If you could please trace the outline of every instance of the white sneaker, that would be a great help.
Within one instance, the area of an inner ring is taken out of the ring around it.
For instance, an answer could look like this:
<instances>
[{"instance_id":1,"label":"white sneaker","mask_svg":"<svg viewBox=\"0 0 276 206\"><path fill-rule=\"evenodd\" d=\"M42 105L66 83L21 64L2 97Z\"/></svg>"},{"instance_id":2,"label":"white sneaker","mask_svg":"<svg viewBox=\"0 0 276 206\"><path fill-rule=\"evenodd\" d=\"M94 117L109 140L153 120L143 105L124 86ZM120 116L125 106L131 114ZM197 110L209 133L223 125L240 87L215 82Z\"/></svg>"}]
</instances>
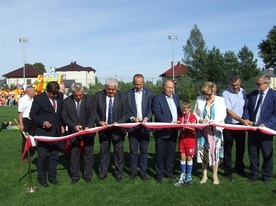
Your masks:
<instances>
[{"instance_id":1,"label":"white sneaker","mask_svg":"<svg viewBox=\"0 0 276 206\"><path fill-rule=\"evenodd\" d=\"M185 182L181 180L179 180L175 182L174 185L176 186L180 186L185 184Z\"/></svg>"},{"instance_id":2,"label":"white sneaker","mask_svg":"<svg viewBox=\"0 0 276 206\"><path fill-rule=\"evenodd\" d=\"M181 173L179 176L179 180L184 181L186 176L185 173Z\"/></svg>"}]
</instances>

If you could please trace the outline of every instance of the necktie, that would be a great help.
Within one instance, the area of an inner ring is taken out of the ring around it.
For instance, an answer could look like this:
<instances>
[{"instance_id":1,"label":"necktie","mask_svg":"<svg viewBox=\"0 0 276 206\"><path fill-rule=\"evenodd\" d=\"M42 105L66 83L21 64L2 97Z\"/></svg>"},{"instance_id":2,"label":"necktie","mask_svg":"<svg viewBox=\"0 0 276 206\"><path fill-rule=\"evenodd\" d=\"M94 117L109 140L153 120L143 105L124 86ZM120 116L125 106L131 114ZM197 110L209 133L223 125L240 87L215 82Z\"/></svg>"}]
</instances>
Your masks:
<instances>
[{"instance_id":1,"label":"necktie","mask_svg":"<svg viewBox=\"0 0 276 206\"><path fill-rule=\"evenodd\" d=\"M81 102L77 101L76 109L78 117L79 117L80 111L80 103Z\"/></svg>"},{"instance_id":2,"label":"necktie","mask_svg":"<svg viewBox=\"0 0 276 206\"><path fill-rule=\"evenodd\" d=\"M259 94L259 98L254 111L253 114L253 116L252 121L255 122L256 118L256 116L260 107L261 102L262 104L263 96L263 92L260 92Z\"/></svg>"},{"instance_id":3,"label":"necktie","mask_svg":"<svg viewBox=\"0 0 276 206\"><path fill-rule=\"evenodd\" d=\"M52 105L55 112L56 110L56 104L55 99L52 99Z\"/></svg>"},{"instance_id":4,"label":"necktie","mask_svg":"<svg viewBox=\"0 0 276 206\"><path fill-rule=\"evenodd\" d=\"M111 97L109 101L108 116L108 124L112 124L113 123L112 120L112 111L113 107L112 103L112 99Z\"/></svg>"}]
</instances>

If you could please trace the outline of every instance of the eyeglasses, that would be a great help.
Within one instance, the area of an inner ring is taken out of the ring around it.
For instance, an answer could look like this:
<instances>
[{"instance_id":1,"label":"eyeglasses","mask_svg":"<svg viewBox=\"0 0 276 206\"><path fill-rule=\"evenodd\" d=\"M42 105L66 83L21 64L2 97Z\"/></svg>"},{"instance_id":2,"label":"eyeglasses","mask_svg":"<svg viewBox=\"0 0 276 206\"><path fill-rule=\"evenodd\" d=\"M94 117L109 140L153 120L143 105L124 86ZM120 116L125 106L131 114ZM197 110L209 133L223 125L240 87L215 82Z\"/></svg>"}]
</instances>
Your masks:
<instances>
[{"instance_id":1,"label":"eyeglasses","mask_svg":"<svg viewBox=\"0 0 276 206\"><path fill-rule=\"evenodd\" d=\"M268 82L258 83L256 81L255 85L258 86L262 86L260 85L264 84Z\"/></svg>"},{"instance_id":2,"label":"eyeglasses","mask_svg":"<svg viewBox=\"0 0 276 206\"><path fill-rule=\"evenodd\" d=\"M211 96L212 94L205 93L204 95L207 96Z\"/></svg>"}]
</instances>

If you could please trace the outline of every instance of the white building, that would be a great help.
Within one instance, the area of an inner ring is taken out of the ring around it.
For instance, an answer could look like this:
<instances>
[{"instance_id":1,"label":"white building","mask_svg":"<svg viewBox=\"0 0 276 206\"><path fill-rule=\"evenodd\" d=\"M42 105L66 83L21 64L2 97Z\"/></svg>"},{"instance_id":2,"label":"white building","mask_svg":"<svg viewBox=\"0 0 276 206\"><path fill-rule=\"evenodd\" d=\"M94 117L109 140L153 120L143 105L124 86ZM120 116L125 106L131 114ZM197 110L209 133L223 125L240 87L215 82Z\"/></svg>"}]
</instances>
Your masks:
<instances>
[{"instance_id":1,"label":"white building","mask_svg":"<svg viewBox=\"0 0 276 206\"><path fill-rule=\"evenodd\" d=\"M88 87L89 84L95 85L95 74L96 70L91 67L83 67L77 64L75 60L74 62L72 62L68 65L58 68L56 68L55 72L59 74L62 74L63 78L63 80L74 80L74 82L81 83L82 83L83 86Z\"/></svg>"},{"instance_id":2,"label":"white building","mask_svg":"<svg viewBox=\"0 0 276 206\"><path fill-rule=\"evenodd\" d=\"M3 75L2 76L6 78L6 83L8 86L21 84L19 85L24 85L24 86L25 89L26 85L32 85L36 80L38 76L43 74L44 73L36 69L31 65L29 64L25 64L25 68L22 67L10 72ZM25 84L24 84L24 80L25 80Z\"/></svg>"}]
</instances>

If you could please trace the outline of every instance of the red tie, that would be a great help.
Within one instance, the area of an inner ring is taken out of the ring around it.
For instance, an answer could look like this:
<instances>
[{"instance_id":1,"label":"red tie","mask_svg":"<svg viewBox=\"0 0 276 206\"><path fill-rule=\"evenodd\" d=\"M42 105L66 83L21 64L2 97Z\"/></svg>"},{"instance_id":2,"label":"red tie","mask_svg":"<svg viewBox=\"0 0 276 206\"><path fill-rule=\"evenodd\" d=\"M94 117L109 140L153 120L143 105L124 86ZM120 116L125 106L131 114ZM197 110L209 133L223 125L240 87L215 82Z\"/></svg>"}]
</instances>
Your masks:
<instances>
[{"instance_id":1,"label":"red tie","mask_svg":"<svg viewBox=\"0 0 276 206\"><path fill-rule=\"evenodd\" d=\"M52 105L55 112L56 110L56 104L55 100L52 99Z\"/></svg>"}]
</instances>

